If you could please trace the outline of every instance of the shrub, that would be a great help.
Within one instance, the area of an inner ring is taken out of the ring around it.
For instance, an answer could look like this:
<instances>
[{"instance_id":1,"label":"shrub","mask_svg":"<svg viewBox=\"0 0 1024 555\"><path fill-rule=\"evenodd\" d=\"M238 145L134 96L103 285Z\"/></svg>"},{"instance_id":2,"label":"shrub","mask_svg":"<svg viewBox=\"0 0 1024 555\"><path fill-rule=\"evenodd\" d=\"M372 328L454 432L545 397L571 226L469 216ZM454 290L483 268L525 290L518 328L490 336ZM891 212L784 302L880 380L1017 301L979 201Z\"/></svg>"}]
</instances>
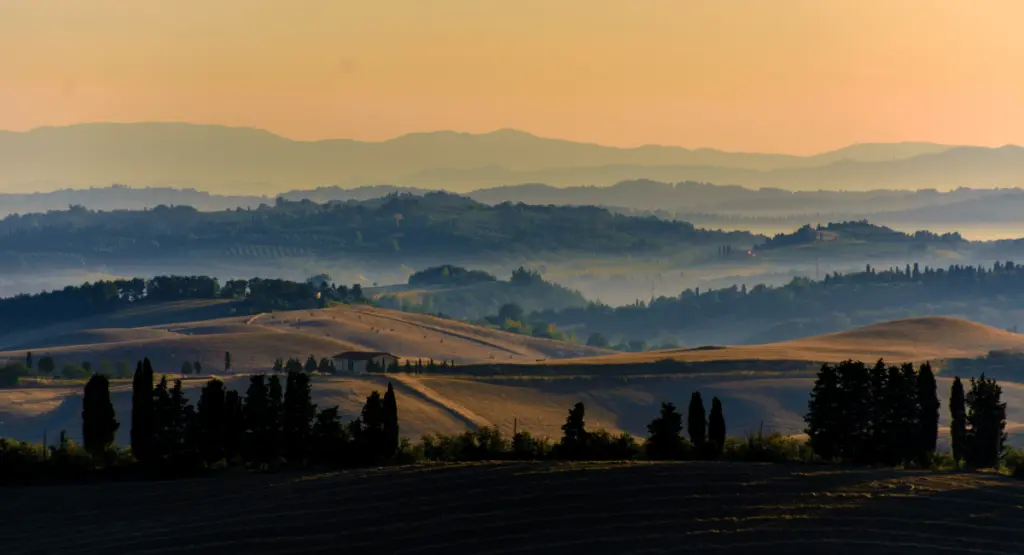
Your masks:
<instances>
[{"instance_id":1,"label":"shrub","mask_svg":"<svg viewBox=\"0 0 1024 555\"><path fill-rule=\"evenodd\" d=\"M526 431L522 431L515 434L512 439L511 452L511 458L515 460L543 460L550 457L552 450L552 445L546 438L536 438Z\"/></svg>"},{"instance_id":2,"label":"shrub","mask_svg":"<svg viewBox=\"0 0 1024 555\"><path fill-rule=\"evenodd\" d=\"M640 458L641 449L639 444L634 437L624 432L615 436L606 430L595 430L586 434L586 438L583 443L583 452L580 460L605 461L615 461L632 460Z\"/></svg>"},{"instance_id":3,"label":"shrub","mask_svg":"<svg viewBox=\"0 0 1024 555\"><path fill-rule=\"evenodd\" d=\"M12 362L0 367L0 388L14 387L18 386L21 378L29 376L31 373L27 367L22 362Z\"/></svg>"},{"instance_id":4,"label":"shrub","mask_svg":"<svg viewBox=\"0 0 1024 555\"><path fill-rule=\"evenodd\" d=\"M805 462L812 460L812 452L809 446L805 441L785 436L777 432L766 435L760 430L754 433L746 435L745 439L727 438L723 458L727 460L747 462Z\"/></svg>"},{"instance_id":5,"label":"shrub","mask_svg":"<svg viewBox=\"0 0 1024 555\"><path fill-rule=\"evenodd\" d=\"M61 376L66 379L83 379L87 378L91 375L86 369L79 365L72 363L68 363L63 366L61 370Z\"/></svg>"}]
</instances>

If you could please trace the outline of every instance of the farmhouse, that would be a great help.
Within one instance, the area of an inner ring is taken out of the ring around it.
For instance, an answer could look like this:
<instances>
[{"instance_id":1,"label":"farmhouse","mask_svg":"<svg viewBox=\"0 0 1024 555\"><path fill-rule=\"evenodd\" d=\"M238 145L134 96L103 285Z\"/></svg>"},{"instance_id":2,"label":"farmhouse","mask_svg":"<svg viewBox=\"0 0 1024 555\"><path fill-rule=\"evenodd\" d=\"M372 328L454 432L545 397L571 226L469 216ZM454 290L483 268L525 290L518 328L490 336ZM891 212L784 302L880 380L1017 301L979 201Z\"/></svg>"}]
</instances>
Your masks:
<instances>
[{"instance_id":1,"label":"farmhouse","mask_svg":"<svg viewBox=\"0 0 1024 555\"><path fill-rule=\"evenodd\" d=\"M362 374L366 373L368 364L371 360L379 370L398 362L398 357L386 352L347 351L334 356L335 366L339 372Z\"/></svg>"}]
</instances>

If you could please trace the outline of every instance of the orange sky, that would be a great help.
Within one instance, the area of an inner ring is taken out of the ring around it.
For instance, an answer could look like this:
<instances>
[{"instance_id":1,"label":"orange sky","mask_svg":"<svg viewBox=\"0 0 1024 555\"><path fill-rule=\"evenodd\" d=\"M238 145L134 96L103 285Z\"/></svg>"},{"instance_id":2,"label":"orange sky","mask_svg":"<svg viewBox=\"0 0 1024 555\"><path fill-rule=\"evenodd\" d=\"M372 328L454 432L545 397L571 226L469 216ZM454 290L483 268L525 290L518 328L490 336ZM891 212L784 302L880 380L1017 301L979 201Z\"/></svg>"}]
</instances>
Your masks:
<instances>
[{"instance_id":1,"label":"orange sky","mask_svg":"<svg viewBox=\"0 0 1024 555\"><path fill-rule=\"evenodd\" d=\"M913 140L993 146L1024 141L1024 1L1007 0L331 0L0 0L0 129L18 130L88 121L183 121L260 127L298 140L339 137L378 140L409 132L445 129L479 132L511 127L546 136L624 146L653 143L738 150L811 153L859 142Z\"/></svg>"}]
</instances>

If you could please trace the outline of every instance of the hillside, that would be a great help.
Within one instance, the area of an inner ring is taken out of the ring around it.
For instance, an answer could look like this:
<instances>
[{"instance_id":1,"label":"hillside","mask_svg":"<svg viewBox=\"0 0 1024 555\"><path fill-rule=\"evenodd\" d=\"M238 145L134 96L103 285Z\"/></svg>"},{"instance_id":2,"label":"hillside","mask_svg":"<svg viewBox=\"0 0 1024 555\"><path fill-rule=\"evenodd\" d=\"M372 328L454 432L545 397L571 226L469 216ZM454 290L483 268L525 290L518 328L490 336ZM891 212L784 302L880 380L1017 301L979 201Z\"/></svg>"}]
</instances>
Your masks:
<instances>
[{"instance_id":1,"label":"hillside","mask_svg":"<svg viewBox=\"0 0 1024 555\"><path fill-rule=\"evenodd\" d=\"M944 151L948 146L920 143L858 145L811 157L723 152L711 149L688 150L676 147L652 146L617 148L537 137L523 132L506 129L479 135L452 132L416 133L381 142L364 142L342 139L311 142L293 141L259 129L176 123L96 123L62 127L44 127L25 132L0 132L0 164L5 170L0 182L0 192L24 192L125 183L134 186L191 186L222 194L274 194L294 186L311 187L336 184L354 186L380 183L448 187L444 178L430 177L431 171L442 174L480 168L498 168L518 173L553 168L592 168L606 165L741 168L752 170L818 166L843 160L888 160ZM496 174L472 187L527 182L503 180ZM465 180L447 180L464 191ZM651 177L641 172L625 178ZM577 184L573 182L552 181L560 185Z\"/></svg>"},{"instance_id":2,"label":"hillside","mask_svg":"<svg viewBox=\"0 0 1024 555\"><path fill-rule=\"evenodd\" d=\"M373 201L323 204L278 200L274 206L262 205L258 209L200 212L191 206L158 206L152 210L98 212L79 207L42 214L14 215L0 220L0 252L11 258L13 268L31 268L48 259L70 258L77 267L92 264L210 260L241 265L249 261L290 257L326 260L357 259L361 265L384 259L402 261L414 267L438 258L487 257L498 259L514 254L569 253L632 254L731 244L747 249L760 238L747 232L726 232L698 229L688 223L619 215L597 207L561 207L503 204L493 207L453 194L431 193L423 196L394 195Z\"/></svg>"},{"instance_id":3,"label":"hillside","mask_svg":"<svg viewBox=\"0 0 1024 555\"><path fill-rule=\"evenodd\" d=\"M853 358L872 362L882 356L890 363L929 360L939 364L941 397L948 391L952 378L942 371L942 358L978 356L994 349L1024 349L1024 336L953 318L924 318L891 322L849 331L776 344L592 356L601 350L509 334L430 317L368 308L339 307L325 310L284 312L247 320L231 318L133 329L82 331L52 343L88 338L96 343L33 349L35 357L52 354L59 362L135 360L150 355L157 371L174 377L183 360L201 360L206 375L219 373L231 388L245 391L248 378L220 371L224 350L231 350L235 371L268 371L275 357L326 355L348 349L389 350L405 356L453 360L475 375L435 374L313 378L314 402L322 406L338 405L347 420L356 417L371 389L383 390L389 379L399 388L402 434L415 440L424 434L496 426L510 435L516 428L547 437L558 437L568 406L583 400L590 425L642 436L659 403L667 400L683 407L694 390L722 399L731 435L751 434L761 428L786 434L801 434L816 362ZM0 390L0 414L6 422L4 435L33 440L46 431L68 430L72 438L78 436L80 423L80 384L56 384ZM1010 373L1000 377L1008 406L1009 432L1016 445L1024 428L1024 377ZM118 415L130 414L129 386L117 385L113 399ZM669 358L694 364L671 371L642 365ZM186 379L186 391L194 398L206 377ZM22 359L24 350L0 352L0 358ZM119 431L118 442L127 442L126 429ZM549 359L542 368L534 362L542 357ZM946 427L948 414L942 410L941 423ZM481 362L491 373L479 373Z\"/></svg>"},{"instance_id":4,"label":"hillside","mask_svg":"<svg viewBox=\"0 0 1024 555\"><path fill-rule=\"evenodd\" d=\"M37 331L32 334L16 335L18 342L0 336L0 342L11 346L0 352L0 359L21 360L29 349L37 356L52 355L60 365L64 362L138 360L147 356L164 372L174 372L186 361L200 361L208 369L220 367L224 351L231 351L234 369L241 371L268 371L276 358L300 357L304 360L311 353L318 358L349 350L389 351L403 357L453 361L457 363L482 362L493 360L524 362L542 359L592 355L608 352L600 349L513 334L434 317L362 306L340 305L326 309L276 312L269 314L156 324L152 322L152 314L138 316L144 325L134 326L132 320L123 316L87 319ZM87 329L90 322L118 323L118 328Z\"/></svg>"},{"instance_id":5,"label":"hillside","mask_svg":"<svg viewBox=\"0 0 1024 555\"><path fill-rule=\"evenodd\" d=\"M975 552L997 555L1017 553L1024 536L1016 517L1024 486L1009 478L988 474L941 474L925 471L822 469L798 466L732 463L576 464L486 463L431 467L404 467L299 475L240 475L182 481L105 485L99 498L93 485L18 488L8 491L0 516L6 524L5 553L12 555L35 553L226 553L336 552L338 546L378 553L555 553L694 552L748 555L752 549L794 554L823 554ZM41 535L36 527L40 513L61 524Z\"/></svg>"},{"instance_id":6,"label":"hillside","mask_svg":"<svg viewBox=\"0 0 1024 555\"><path fill-rule=\"evenodd\" d=\"M948 358L980 356L997 349L1024 349L1024 334L1017 334L958 318L944 317L924 317L899 320L866 326L846 331L790 341L757 345L742 345L707 348L697 348L617 354L568 360L564 364L618 364L648 362L670 359L686 362L699 362L721 360L794 360L825 362L853 359L872 361L880 357L891 360L920 361Z\"/></svg>"}]
</instances>

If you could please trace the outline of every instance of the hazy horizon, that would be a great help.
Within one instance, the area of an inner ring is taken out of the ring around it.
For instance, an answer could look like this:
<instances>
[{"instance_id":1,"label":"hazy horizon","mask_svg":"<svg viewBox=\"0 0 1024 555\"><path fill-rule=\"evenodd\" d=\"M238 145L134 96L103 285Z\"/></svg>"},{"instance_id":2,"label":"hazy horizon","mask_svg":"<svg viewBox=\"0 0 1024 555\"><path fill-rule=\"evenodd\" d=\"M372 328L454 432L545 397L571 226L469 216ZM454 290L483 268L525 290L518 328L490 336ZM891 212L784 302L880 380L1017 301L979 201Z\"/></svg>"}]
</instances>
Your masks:
<instances>
[{"instance_id":1,"label":"hazy horizon","mask_svg":"<svg viewBox=\"0 0 1024 555\"><path fill-rule=\"evenodd\" d=\"M812 154L855 144L915 141L992 147L1024 143L1024 79L1017 70L1024 46L1014 26L1024 13L1024 5L1006 0L990 0L984 9L953 1L697 2L649 0L639 3L582 0L530 1L501 6L448 0L426 4L412 0L366 3L313 0L290 4L225 0L213 6L193 0L142 4L125 0L100 0L88 4L58 0L0 5L0 71L6 78L0 94L0 128L16 130L99 121L160 121L195 122L264 129L299 141L341 137L374 142L415 132L450 129L473 133L512 128L543 137L620 147L652 144L742 152Z\"/></svg>"},{"instance_id":2,"label":"hazy horizon","mask_svg":"<svg viewBox=\"0 0 1024 555\"><path fill-rule=\"evenodd\" d=\"M907 140L886 142L866 141L854 142L825 150L802 153L763 151L745 151L721 149L711 146L693 146L658 143L641 143L630 145L620 145L584 140L580 141L536 133L529 130L512 127L504 127L480 131L470 131L448 128L442 128L426 130L412 130L395 135L376 139L362 139L350 136L326 136L319 138L301 138L278 132L272 129L248 125L229 125L211 122L189 121L156 121L136 120L134 121L87 121L58 125L41 125L23 129L8 129L0 128L0 133L16 133L23 134L46 130L85 126L120 125L126 126L143 125L180 125L253 131L266 133L285 140L298 143L312 143L338 141L347 141L371 144L381 144L416 136L449 134L453 135L477 137L507 133L513 133L527 135L535 138L627 150L648 147L678 148L693 151L711 150L734 154L758 154L803 157L808 157L840 151L848 148L867 145L899 145L930 144L946 147L977 147L981 148L1024 147L1024 139L1020 144L1010 143L998 145L965 144L948 144L922 140Z\"/></svg>"}]
</instances>

